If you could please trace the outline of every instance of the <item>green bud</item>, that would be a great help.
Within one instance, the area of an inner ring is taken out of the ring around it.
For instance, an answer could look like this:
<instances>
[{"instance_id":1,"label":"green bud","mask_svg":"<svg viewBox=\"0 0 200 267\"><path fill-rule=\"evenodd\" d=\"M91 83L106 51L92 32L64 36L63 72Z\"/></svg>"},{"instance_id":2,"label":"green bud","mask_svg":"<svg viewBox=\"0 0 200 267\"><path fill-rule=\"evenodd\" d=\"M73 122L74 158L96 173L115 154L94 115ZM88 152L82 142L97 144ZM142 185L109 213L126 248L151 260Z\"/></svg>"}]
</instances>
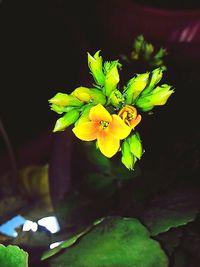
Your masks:
<instances>
[{"instance_id":1,"label":"green bud","mask_svg":"<svg viewBox=\"0 0 200 267\"><path fill-rule=\"evenodd\" d=\"M130 150L133 155L137 158L140 159L143 153L143 150L140 137L139 135L140 134L136 132L136 133L132 135L132 136L128 138L128 141L130 146Z\"/></svg>"},{"instance_id":2,"label":"green bud","mask_svg":"<svg viewBox=\"0 0 200 267\"><path fill-rule=\"evenodd\" d=\"M102 91L96 88L79 87L75 89L71 94L80 100L80 101L90 103L97 104L101 103L100 104L104 105L106 102L106 98Z\"/></svg>"},{"instance_id":3,"label":"green bud","mask_svg":"<svg viewBox=\"0 0 200 267\"><path fill-rule=\"evenodd\" d=\"M99 103L103 105L106 103L106 98L102 91L98 89L94 88L92 88L91 90L90 88L90 93L93 105L94 104L99 104Z\"/></svg>"},{"instance_id":4,"label":"green bud","mask_svg":"<svg viewBox=\"0 0 200 267\"><path fill-rule=\"evenodd\" d=\"M82 102L72 95L70 95L63 93L57 93L54 97L49 100L49 103L59 106L63 107L68 106L74 106L79 107L84 104L82 103L84 102Z\"/></svg>"},{"instance_id":5,"label":"green bud","mask_svg":"<svg viewBox=\"0 0 200 267\"><path fill-rule=\"evenodd\" d=\"M62 114L63 112L67 112L75 108L72 106L64 107L58 106L54 104L51 105L51 110L59 114Z\"/></svg>"},{"instance_id":6,"label":"green bud","mask_svg":"<svg viewBox=\"0 0 200 267\"><path fill-rule=\"evenodd\" d=\"M108 62L106 62L105 67L105 78L104 91L106 96L109 97L112 91L116 89L120 79L119 76L118 67L122 66L121 65L117 60L116 61Z\"/></svg>"},{"instance_id":7,"label":"green bud","mask_svg":"<svg viewBox=\"0 0 200 267\"><path fill-rule=\"evenodd\" d=\"M137 160L137 158L132 154L130 150L130 146L128 141L126 138L125 141L122 143L121 148L122 156L121 161L129 170L133 170L134 169L134 165Z\"/></svg>"},{"instance_id":8,"label":"green bud","mask_svg":"<svg viewBox=\"0 0 200 267\"><path fill-rule=\"evenodd\" d=\"M161 47L155 55L154 58L155 60L159 60L163 58L163 57L167 55L167 50L166 49Z\"/></svg>"},{"instance_id":9,"label":"green bud","mask_svg":"<svg viewBox=\"0 0 200 267\"><path fill-rule=\"evenodd\" d=\"M162 85L157 87L153 90L152 95L150 101L151 99L151 103L153 103L155 105L162 105L166 104L167 101L171 94L174 93L174 90L169 90L173 87L172 86L165 84Z\"/></svg>"},{"instance_id":10,"label":"green bud","mask_svg":"<svg viewBox=\"0 0 200 267\"><path fill-rule=\"evenodd\" d=\"M88 66L95 81L97 85L103 86L104 84L105 79L102 67L102 61L103 61L101 56L99 56L100 51L101 50L97 51L93 57L88 53Z\"/></svg>"},{"instance_id":11,"label":"green bud","mask_svg":"<svg viewBox=\"0 0 200 267\"><path fill-rule=\"evenodd\" d=\"M160 68L157 68L152 71L150 81L146 88L145 89L142 93L142 96L147 94L152 91L155 86L159 83L163 76L163 70L160 66Z\"/></svg>"},{"instance_id":12,"label":"green bud","mask_svg":"<svg viewBox=\"0 0 200 267\"><path fill-rule=\"evenodd\" d=\"M64 130L70 125L76 122L79 116L79 111L78 111L75 109L72 110L67 113L62 117L57 120L54 128L53 132L63 131Z\"/></svg>"},{"instance_id":13,"label":"green bud","mask_svg":"<svg viewBox=\"0 0 200 267\"><path fill-rule=\"evenodd\" d=\"M149 43L145 43L144 48L144 58L147 62L149 60L154 50L154 49L153 45Z\"/></svg>"},{"instance_id":14,"label":"green bud","mask_svg":"<svg viewBox=\"0 0 200 267\"><path fill-rule=\"evenodd\" d=\"M144 36L142 35L138 35L140 36L137 36L133 44L133 52L134 50L135 54L138 54L139 56L139 54L143 48L143 46L145 39L144 41Z\"/></svg>"},{"instance_id":15,"label":"green bud","mask_svg":"<svg viewBox=\"0 0 200 267\"><path fill-rule=\"evenodd\" d=\"M144 111L148 111L152 109L155 105L156 106L167 104L166 103L171 94L174 93L174 90L170 90L171 88L172 87L166 84L162 84L164 85L158 86L149 94L141 97L140 97L136 103L136 106L140 108L140 109Z\"/></svg>"},{"instance_id":16,"label":"green bud","mask_svg":"<svg viewBox=\"0 0 200 267\"><path fill-rule=\"evenodd\" d=\"M90 89L86 87L82 87L82 86L77 88L70 94L72 95L78 99L83 102L89 102L91 100Z\"/></svg>"},{"instance_id":17,"label":"green bud","mask_svg":"<svg viewBox=\"0 0 200 267\"><path fill-rule=\"evenodd\" d=\"M125 99L122 93L117 89L113 91L110 96L108 102L112 104L115 107L120 108L121 106L125 101Z\"/></svg>"},{"instance_id":18,"label":"green bud","mask_svg":"<svg viewBox=\"0 0 200 267\"><path fill-rule=\"evenodd\" d=\"M126 104L128 104L129 105L134 103L136 99L145 88L148 83L149 79L149 73L147 72L148 73L139 74L135 77L134 77L128 81L128 83L124 91L124 92L126 95Z\"/></svg>"}]
</instances>

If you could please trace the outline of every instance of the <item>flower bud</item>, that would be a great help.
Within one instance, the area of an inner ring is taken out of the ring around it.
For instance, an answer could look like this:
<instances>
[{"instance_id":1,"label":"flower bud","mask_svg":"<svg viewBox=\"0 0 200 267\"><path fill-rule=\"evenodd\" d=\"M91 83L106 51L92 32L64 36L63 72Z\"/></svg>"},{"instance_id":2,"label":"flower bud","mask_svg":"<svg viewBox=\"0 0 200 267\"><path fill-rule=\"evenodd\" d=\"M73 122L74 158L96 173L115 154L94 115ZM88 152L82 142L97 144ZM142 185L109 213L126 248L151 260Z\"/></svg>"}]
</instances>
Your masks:
<instances>
[{"instance_id":1,"label":"flower bud","mask_svg":"<svg viewBox=\"0 0 200 267\"><path fill-rule=\"evenodd\" d=\"M71 94L72 95L78 99L83 102L89 102L91 98L90 91L90 89L86 87L79 87L75 89Z\"/></svg>"},{"instance_id":2,"label":"flower bud","mask_svg":"<svg viewBox=\"0 0 200 267\"><path fill-rule=\"evenodd\" d=\"M103 105L106 103L106 98L102 91L98 89L95 88L79 87L72 92L72 95L79 99L80 100L84 102L90 102L94 104L99 104L99 103Z\"/></svg>"},{"instance_id":3,"label":"flower bud","mask_svg":"<svg viewBox=\"0 0 200 267\"><path fill-rule=\"evenodd\" d=\"M170 90L171 88L172 87L164 83L164 85L156 87L150 94L140 97L136 103L136 106L140 108L140 109L144 111L148 111L152 109L154 106L163 105L165 104L170 96L174 91L175 90Z\"/></svg>"},{"instance_id":4,"label":"flower bud","mask_svg":"<svg viewBox=\"0 0 200 267\"><path fill-rule=\"evenodd\" d=\"M79 112L75 109L72 110L67 113L62 117L57 120L54 128L53 132L61 131L65 130L68 126L76 122L79 116Z\"/></svg>"},{"instance_id":5,"label":"flower bud","mask_svg":"<svg viewBox=\"0 0 200 267\"><path fill-rule=\"evenodd\" d=\"M104 105L106 102L106 98L102 91L98 89L94 88L92 88L91 90L90 88L91 102L94 104L100 104Z\"/></svg>"},{"instance_id":6,"label":"flower bud","mask_svg":"<svg viewBox=\"0 0 200 267\"><path fill-rule=\"evenodd\" d=\"M143 48L144 42L145 41L143 35L138 35L140 36L137 36L133 44L133 51L131 53L131 59L136 60L140 59L139 58L139 56Z\"/></svg>"},{"instance_id":7,"label":"flower bud","mask_svg":"<svg viewBox=\"0 0 200 267\"><path fill-rule=\"evenodd\" d=\"M73 106L80 107L83 103L75 97L74 96L62 93L57 93L54 97L49 100L49 103L59 106L63 107L68 106Z\"/></svg>"},{"instance_id":8,"label":"flower bud","mask_svg":"<svg viewBox=\"0 0 200 267\"><path fill-rule=\"evenodd\" d=\"M117 88L117 84L118 84L120 79L119 76L118 67L121 66L118 62L119 61L112 61L110 64L108 61L105 67L106 70L105 79L104 89L105 95L109 97L112 91L113 91Z\"/></svg>"},{"instance_id":9,"label":"flower bud","mask_svg":"<svg viewBox=\"0 0 200 267\"><path fill-rule=\"evenodd\" d=\"M121 146L121 150L122 154L121 161L125 166L127 168L130 170L133 170L134 169L134 165L137 160L137 159L134 155L130 150L130 146L128 141L126 138L124 142L123 142Z\"/></svg>"},{"instance_id":10,"label":"flower bud","mask_svg":"<svg viewBox=\"0 0 200 267\"><path fill-rule=\"evenodd\" d=\"M149 97L152 104L155 105L162 105L166 104L167 101L170 96L174 91L175 90L170 90L171 88L172 87L166 84L164 84L162 85L157 87L153 90L151 98Z\"/></svg>"},{"instance_id":11,"label":"flower bud","mask_svg":"<svg viewBox=\"0 0 200 267\"><path fill-rule=\"evenodd\" d=\"M152 91L155 86L159 83L163 76L163 68L159 67L161 68L157 68L153 70L151 76L150 81L146 88L145 89L142 93L141 96L142 94L142 96L147 94Z\"/></svg>"},{"instance_id":12,"label":"flower bud","mask_svg":"<svg viewBox=\"0 0 200 267\"><path fill-rule=\"evenodd\" d=\"M100 51L97 51L93 57L88 53L88 66L95 81L97 85L103 86L104 84L105 79L104 74L102 68L102 58L103 57L99 56Z\"/></svg>"},{"instance_id":13,"label":"flower bud","mask_svg":"<svg viewBox=\"0 0 200 267\"><path fill-rule=\"evenodd\" d=\"M136 133L129 137L128 139L130 147L130 150L132 154L134 154L135 157L139 159L140 159L143 153L143 151L141 141L139 134L139 133L136 132Z\"/></svg>"},{"instance_id":14,"label":"flower bud","mask_svg":"<svg viewBox=\"0 0 200 267\"><path fill-rule=\"evenodd\" d=\"M128 105L127 105L121 109L118 114L122 119L125 123L126 124L133 129L138 125L141 120L141 115L138 115L137 112L136 108L132 106Z\"/></svg>"},{"instance_id":15,"label":"flower bud","mask_svg":"<svg viewBox=\"0 0 200 267\"><path fill-rule=\"evenodd\" d=\"M117 107L121 107L121 106L125 101L125 99L121 92L117 89L115 90L110 94L109 101L113 106L119 108Z\"/></svg>"},{"instance_id":16,"label":"flower bud","mask_svg":"<svg viewBox=\"0 0 200 267\"><path fill-rule=\"evenodd\" d=\"M145 88L149 80L148 81L149 75L148 71L147 73L139 74L131 79L129 81L127 85L127 86L124 91L126 95L126 104L132 104L134 103L136 99Z\"/></svg>"},{"instance_id":17,"label":"flower bud","mask_svg":"<svg viewBox=\"0 0 200 267\"><path fill-rule=\"evenodd\" d=\"M150 43L145 43L144 48L144 58L146 61L150 60L152 54L154 50L154 46Z\"/></svg>"},{"instance_id":18,"label":"flower bud","mask_svg":"<svg viewBox=\"0 0 200 267\"><path fill-rule=\"evenodd\" d=\"M62 114L64 112L68 112L73 109L75 108L73 106L61 107L63 106L58 106L54 104L51 105L51 110L59 114Z\"/></svg>"}]
</instances>

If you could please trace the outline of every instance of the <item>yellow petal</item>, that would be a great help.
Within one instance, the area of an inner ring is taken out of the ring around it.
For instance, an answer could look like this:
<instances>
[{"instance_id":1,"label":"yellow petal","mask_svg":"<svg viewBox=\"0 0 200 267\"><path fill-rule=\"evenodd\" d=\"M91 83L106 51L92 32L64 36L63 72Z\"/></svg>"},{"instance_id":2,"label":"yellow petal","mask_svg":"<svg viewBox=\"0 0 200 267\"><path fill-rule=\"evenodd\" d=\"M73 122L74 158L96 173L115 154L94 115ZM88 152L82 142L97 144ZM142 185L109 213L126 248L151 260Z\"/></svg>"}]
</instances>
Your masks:
<instances>
[{"instance_id":1,"label":"yellow petal","mask_svg":"<svg viewBox=\"0 0 200 267\"><path fill-rule=\"evenodd\" d=\"M131 130L131 128L124 123L124 122L118 115L114 114L113 116L112 114L112 119L113 119L111 123L109 125L109 133L121 140L125 138L130 134Z\"/></svg>"},{"instance_id":2,"label":"yellow petal","mask_svg":"<svg viewBox=\"0 0 200 267\"><path fill-rule=\"evenodd\" d=\"M115 137L111 134L105 131L100 131L98 134L97 141L98 139L98 145L100 150L102 154L109 158L115 155L118 151L120 146L120 142L119 139Z\"/></svg>"},{"instance_id":3,"label":"yellow petal","mask_svg":"<svg viewBox=\"0 0 200 267\"><path fill-rule=\"evenodd\" d=\"M110 122L112 121L112 117L108 111L100 104L97 105L91 108L89 116L90 120L95 121L101 122L100 121Z\"/></svg>"},{"instance_id":4,"label":"yellow petal","mask_svg":"<svg viewBox=\"0 0 200 267\"><path fill-rule=\"evenodd\" d=\"M99 123L93 122L87 122L79 124L72 129L72 130L76 136L77 137L82 140L85 141L92 141L96 139L97 138L97 134L99 130Z\"/></svg>"}]
</instances>

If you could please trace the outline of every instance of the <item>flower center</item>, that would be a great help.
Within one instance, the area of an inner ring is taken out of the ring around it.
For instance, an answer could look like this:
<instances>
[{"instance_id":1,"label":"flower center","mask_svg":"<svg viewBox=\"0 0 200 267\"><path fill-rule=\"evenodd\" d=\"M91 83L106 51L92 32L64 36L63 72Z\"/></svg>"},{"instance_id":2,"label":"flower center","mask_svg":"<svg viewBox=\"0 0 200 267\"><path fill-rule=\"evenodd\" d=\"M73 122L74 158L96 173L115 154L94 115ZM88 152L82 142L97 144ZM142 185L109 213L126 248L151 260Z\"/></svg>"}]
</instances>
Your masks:
<instances>
[{"instance_id":1,"label":"flower center","mask_svg":"<svg viewBox=\"0 0 200 267\"><path fill-rule=\"evenodd\" d=\"M106 129L108 127L109 123L109 122L104 121L100 121L100 125L102 129Z\"/></svg>"}]
</instances>

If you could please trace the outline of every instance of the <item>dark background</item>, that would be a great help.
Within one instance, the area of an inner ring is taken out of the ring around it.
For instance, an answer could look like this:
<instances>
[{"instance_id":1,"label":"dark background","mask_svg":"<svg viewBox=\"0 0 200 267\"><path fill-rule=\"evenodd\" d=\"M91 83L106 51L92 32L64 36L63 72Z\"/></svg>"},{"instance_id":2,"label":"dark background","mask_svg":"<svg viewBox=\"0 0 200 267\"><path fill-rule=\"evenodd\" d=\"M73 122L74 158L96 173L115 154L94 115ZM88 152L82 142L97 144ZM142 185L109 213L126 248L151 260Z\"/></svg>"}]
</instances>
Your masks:
<instances>
[{"instance_id":1,"label":"dark background","mask_svg":"<svg viewBox=\"0 0 200 267\"><path fill-rule=\"evenodd\" d=\"M1 2L0 7L1 57L1 75L0 82L1 94L0 117L5 128L14 146L19 145L47 130L51 130L55 121L55 116L49 109L48 101L53 95L59 91L71 92L75 86L79 86L80 82L80 72L83 67L83 61L86 62L87 56L86 52L92 47L99 48L98 39L100 39L98 17L99 17L97 5L89 1L67 1L59 0L55 1L51 0L47 1L6 0ZM1 139L0 148L4 150L4 144Z\"/></svg>"}]
</instances>

